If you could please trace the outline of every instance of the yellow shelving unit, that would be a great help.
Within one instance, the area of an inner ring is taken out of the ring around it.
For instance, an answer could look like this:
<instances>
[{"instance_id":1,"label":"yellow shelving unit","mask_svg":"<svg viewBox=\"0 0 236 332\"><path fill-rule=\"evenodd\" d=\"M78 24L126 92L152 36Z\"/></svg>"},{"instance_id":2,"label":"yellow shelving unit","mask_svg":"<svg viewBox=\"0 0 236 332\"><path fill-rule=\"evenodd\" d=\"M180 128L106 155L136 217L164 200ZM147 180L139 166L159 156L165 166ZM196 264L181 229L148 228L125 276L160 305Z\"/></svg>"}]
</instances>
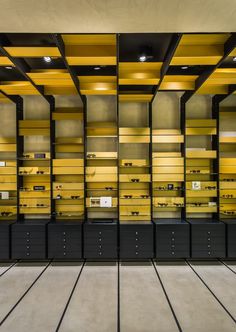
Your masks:
<instances>
[{"instance_id":1,"label":"yellow shelving unit","mask_svg":"<svg viewBox=\"0 0 236 332\"><path fill-rule=\"evenodd\" d=\"M52 115L52 120L54 121L55 129L54 158L52 161L53 185L53 202L55 218L58 220L83 220L85 211L84 204L84 139L83 135L84 131L84 112L82 107L56 107Z\"/></svg>"}]
</instances>

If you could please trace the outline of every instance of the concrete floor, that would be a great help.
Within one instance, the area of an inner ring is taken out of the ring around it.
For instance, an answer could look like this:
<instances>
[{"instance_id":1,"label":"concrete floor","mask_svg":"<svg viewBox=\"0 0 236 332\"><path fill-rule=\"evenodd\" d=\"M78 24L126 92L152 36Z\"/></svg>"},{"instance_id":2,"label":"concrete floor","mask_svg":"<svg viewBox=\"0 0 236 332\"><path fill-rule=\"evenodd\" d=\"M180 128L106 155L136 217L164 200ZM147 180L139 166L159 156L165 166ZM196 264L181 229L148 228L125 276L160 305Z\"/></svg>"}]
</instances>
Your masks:
<instances>
[{"instance_id":1,"label":"concrete floor","mask_svg":"<svg viewBox=\"0 0 236 332\"><path fill-rule=\"evenodd\" d=\"M188 332L227 332L236 331L236 262L230 261L221 262L217 261L203 262L194 261L164 262L150 262L133 263L124 262L102 263L47 263L0 263L0 332L58 332L160 332L176 332L181 331Z\"/></svg>"}]
</instances>

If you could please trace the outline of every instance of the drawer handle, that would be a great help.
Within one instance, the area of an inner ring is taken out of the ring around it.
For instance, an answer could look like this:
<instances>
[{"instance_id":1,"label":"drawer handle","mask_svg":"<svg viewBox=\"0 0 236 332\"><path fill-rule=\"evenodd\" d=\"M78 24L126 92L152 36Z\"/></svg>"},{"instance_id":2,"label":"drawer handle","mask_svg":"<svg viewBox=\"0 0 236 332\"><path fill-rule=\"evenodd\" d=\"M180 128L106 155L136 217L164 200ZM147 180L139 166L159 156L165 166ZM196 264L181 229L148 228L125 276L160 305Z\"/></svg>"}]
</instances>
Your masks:
<instances>
[{"instance_id":1,"label":"drawer handle","mask_svg":"<svg viewBox=\"0 0 236 332\"><path fill-rule=\"evenodd\" d=\"M130 180L133 182L139 182L141 180L137 178L134 178Z\"/></svg>"},{"instance_id":2,"label":"drawer handle","mask_svg":"<svg viewBox=\"0 0 236 332\"><path fill-rule=\"evenodd\" d=\"M139 215L139 212L137 211L132 211L131 214L134 215Z\"/></svg>"}]
</instances>

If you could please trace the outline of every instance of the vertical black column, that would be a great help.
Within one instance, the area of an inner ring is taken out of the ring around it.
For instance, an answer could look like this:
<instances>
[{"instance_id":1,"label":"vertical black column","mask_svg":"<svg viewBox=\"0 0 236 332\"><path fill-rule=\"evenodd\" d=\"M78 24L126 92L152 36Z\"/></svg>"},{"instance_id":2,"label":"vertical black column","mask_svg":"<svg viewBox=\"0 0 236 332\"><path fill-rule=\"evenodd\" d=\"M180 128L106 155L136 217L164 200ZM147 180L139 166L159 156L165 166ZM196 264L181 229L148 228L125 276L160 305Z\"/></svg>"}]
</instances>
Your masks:
<instances>
[{"instance_id":1,"label":"vertical black column","mask_svg":"<svg viewBox=\"0 0 236 332\"><path fill-rule=\"evenodd\" d=\"M217 212L218 213L214 214L214 218L219 219L220 215L220 178L219 174L220 166L219 168L220 158L220 141L219 136L220 132L219 127L219 102L217 96L212 97L212 118L216 120L216 135L212 135L212 147L216 152L216 158L213 162L213 171L214 175L213 177L217 184L217 195L216 200L217 208Z\"/></svg>"},{"instance_id":2,"label":"vertical black column","mask_svg":"<svg viewBox=\"0 0 236 332\"><path fill-rule=\"evenodd\" d=\"M87 132L86 128L87 124L87 100L86 96L83 100L83 110L84 108L83 115L83 133L84 151L84 217L85 221L88 219L86 203L87 191L86 173L87 159Z\"/></svg>"},{"instance_id":3,"label":"vertical black column","mask_svg":"<svg viewBox=\"0 0 236 332\"><path fill-rule=\"evenodd\" d=\"M181 217L182 219L186 219L186 103L181 96L180 101L180 119L181 133L184 137L184 143L181 144L181 155L184 159L184 181L182 185L182 193L184 196L184 206L181 211Z\"/></svg>"},{"instance_id":4,"label":"vertical black column","mask_svg":"<svg viewBox=\"0 0 236 332\"><path fill-rule=\"evenodd\" d=\"M20 175L19 177L19 172L20 162L21 164L20 158L22 157L24 148L24 137L19 135L19 121L24 119L23 118L23 99L20 97L18 97L16 105L16 147L17 151L16 156L17 168L16 172L17 182L17 221L19 221L22 217L22 215L20 215L19 202L20 204L20 189L23 185L23 179Z\"/></svg>"},{"instance_id":5,"label":"vertical black column","mask_svg":"<svg viewBox=\"0 0 236 332\"><path fill-rule=\"evenodd\" d=\"M55 179L55 177L53 174L53 159L55 159L55 122L53 119L53 113L55 110L55 101L54 97L50 96L50 102L49 100L50 110L50 190L51 218L53 220L55 220L55 201L53 198L53 183Z\"/></svg>"},{"instance_id":6,"label":"vertical black column","mask_svg":"<svg viewBox=\"0 0 236 332\"><path fill-rule=\"evenodd\" d=\"M152 162L152 104L151 101L148 105L149 109L149 123L150 135L149 152L149 171L151 182L150 180L149 188L149 192L151 200L151 220L153 220L153 179Z\"/></svg>"}]
</instances>

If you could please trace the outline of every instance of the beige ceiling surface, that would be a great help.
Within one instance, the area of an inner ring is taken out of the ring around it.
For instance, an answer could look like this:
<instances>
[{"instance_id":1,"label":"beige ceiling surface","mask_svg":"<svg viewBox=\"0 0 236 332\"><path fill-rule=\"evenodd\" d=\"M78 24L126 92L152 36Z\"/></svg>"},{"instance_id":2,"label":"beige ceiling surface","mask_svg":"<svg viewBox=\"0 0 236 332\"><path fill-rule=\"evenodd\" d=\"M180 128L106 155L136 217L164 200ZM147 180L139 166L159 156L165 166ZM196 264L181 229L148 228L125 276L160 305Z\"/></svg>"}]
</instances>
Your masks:
<instances>
[{"instance_id":1,"label":"beige ceiling surface","mask_svg":"<svg viewBox=\"0 0 236 332\"><path fill-rule=\"evenodd\" d=\"M206 32L231 32L236 31L236 0L0 0L0 32L96 32Z\"/></svg>"}]
</instances>

